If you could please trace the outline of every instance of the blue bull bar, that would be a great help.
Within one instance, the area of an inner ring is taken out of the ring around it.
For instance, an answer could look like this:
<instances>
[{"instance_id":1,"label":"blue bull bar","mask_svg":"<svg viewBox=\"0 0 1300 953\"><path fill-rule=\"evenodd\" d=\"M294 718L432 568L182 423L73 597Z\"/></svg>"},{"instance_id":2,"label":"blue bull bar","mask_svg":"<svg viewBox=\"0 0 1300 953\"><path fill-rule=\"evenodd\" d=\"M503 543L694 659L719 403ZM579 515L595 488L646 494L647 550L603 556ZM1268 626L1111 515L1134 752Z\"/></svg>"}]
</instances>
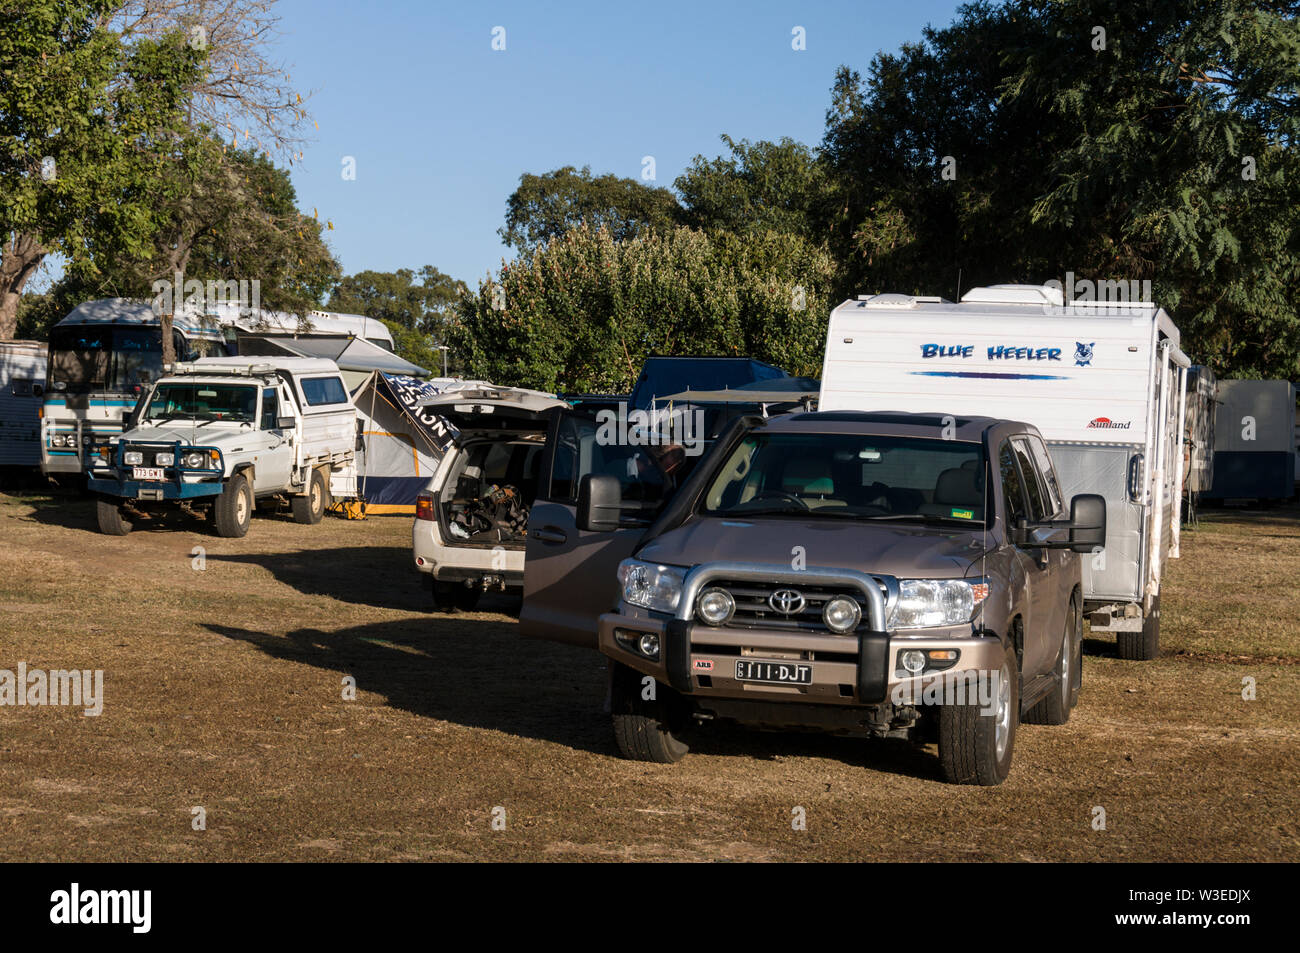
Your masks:
<instances>
[{"instance_id":1,"label":"blue bull bar","mask_svg":"<svg viewBox=\"0 0 1300 953\"><path fill-rule=\"evenodd\" d=\"M113 465L116 475L108 478L95 477L93 470L99 463L98 456L88 459L88 488L91 492L131 499L156 500L184 500L219 495L223 490L224 459L217 447L185 446L179 441L173 443L138 441L129 441L130 451L142 451L155 458L158 453L170 450L173 455L173 465L161 468L149 463L150 468L163 469L163 480L137 480L132 475L133 468L146 464L127 465L123 459L129 445L120 439L116 444ZM203 453L210 461L212 453L217 453L216 467L183 467L183 454ZM185 482L183 477L189 473L213 476L214 480L203 482Z\"/></svg>"}]
</instances>

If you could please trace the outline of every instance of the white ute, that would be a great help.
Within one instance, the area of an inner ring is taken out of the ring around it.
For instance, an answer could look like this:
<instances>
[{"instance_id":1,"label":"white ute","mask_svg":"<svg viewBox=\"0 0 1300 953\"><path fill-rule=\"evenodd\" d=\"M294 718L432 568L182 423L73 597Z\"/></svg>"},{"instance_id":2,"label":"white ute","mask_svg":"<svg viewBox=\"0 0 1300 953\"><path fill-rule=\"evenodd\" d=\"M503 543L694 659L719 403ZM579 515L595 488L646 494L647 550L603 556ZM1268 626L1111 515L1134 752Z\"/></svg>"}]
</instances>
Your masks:
<instances>
[{"instance_id":1,"label":"white ute","mask_svg":"<svg viewBox=\"0 0 1300 953\"><path fill-rule=\"evenodd\" d=\"M174 365L141 396L122 434L88 454L88 488L96 495L99 529L108 535L125 535L153 504L175 505L197 515L209 515L221 537L243 537L247 531L253 510L260 501L289 501L295 521L310 524L319 522L329 503L331 480L342 486L354 480L358 417L335 362L321 359L225 357Z\"/></svg>"}]
</instances>

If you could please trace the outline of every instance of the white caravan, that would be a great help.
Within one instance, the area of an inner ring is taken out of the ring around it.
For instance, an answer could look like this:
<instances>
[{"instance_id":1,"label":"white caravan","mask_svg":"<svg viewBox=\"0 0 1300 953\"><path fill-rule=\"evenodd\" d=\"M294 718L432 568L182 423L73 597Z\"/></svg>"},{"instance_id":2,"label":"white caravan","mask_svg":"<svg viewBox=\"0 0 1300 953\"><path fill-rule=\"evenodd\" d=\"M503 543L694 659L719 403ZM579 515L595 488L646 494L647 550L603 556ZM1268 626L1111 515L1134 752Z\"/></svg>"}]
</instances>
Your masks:
<instances>
[{"instance_id":1,"label":"white caravan","mask_svg":"<svg viewBox=\"0 0 1300 953\"><path fill-rule=\"evenodd\" d=\"M1166 312L1149 302L1073 301L1065 305L1060 289L1047 286L999 285L972 289L957 303L938 298L883 293L844 302L831 312L818 409L929 412L956 417L979 415L1023 421L1035 425L1048 442L1066 500L1079 493L1099 493L1107 499L1107 546L1083 563L1084 596L1093 632L1115 631L1121 657L1147 660L1158 653L1161 575L1165 559L1178 557L1184 467L1182 445L1188 360L1179 347L1179 332Z\"/></svg>"}]
</instances>

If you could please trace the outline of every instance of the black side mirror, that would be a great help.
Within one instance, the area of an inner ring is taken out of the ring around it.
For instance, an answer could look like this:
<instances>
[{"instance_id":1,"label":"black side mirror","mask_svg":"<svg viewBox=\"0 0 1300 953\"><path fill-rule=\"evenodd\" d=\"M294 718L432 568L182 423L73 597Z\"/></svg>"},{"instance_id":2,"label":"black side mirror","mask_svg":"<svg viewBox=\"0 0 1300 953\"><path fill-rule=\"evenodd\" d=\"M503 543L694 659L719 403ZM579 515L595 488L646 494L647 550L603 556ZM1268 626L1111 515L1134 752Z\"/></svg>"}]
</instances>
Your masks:
<instances>
[{"instance_id":1,"label":"black side mirror","mask_svg":"<svg viewBox=\"0 0 1300 953\"><path fill-rule=\"evenodd\" d=\"M1072 497L1069 530L1070 549L1078 553L1090 553L1105 546L1107 525L1106 504L1104 497L1097 494L1079 494Z\"/></svg>"},{"instance_id":2,"label":"black side mirror","mask_svg":"<svg viewBox=\"0 0 1300 953\"><path fill-rule=\"evenodd\" d=\"M620 482L615 476L604 474L587 474L580 479L577 512L577 525L580 530L595 532L611 532L619 528L622 502Z\"/></svg>"},{"instance_id":3,"label":"black side mirror","mask_svg":"<svg viewBox=\"0 0 1300 953\"><path fill-rule=\"evenodd\" d=\"M296 423L296 418L292 416L280 416L276 418L276 429L285 430L294 428Z\"/></svg>"}]
</instances>

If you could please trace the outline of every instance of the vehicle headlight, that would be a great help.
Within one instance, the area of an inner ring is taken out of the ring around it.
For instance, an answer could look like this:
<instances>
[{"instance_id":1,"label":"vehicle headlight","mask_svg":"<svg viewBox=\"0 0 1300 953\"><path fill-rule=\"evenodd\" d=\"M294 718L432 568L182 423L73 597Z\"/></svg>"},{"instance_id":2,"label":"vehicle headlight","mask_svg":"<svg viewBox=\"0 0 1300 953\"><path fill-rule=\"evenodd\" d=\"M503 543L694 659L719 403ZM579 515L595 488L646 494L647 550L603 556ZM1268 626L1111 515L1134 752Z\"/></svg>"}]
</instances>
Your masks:
<instances>
[{"instance_id":1,"label":"vehicle headlight","mask_svg":"<svg viewBox=\"0 0 1300 953\"><path fill-rule=\"evenodd\" d=\"M899 581L900 594L891 619L891 628L901 629L956 625L970 621L978 605L988 596L988 586L985 581L905 579Z\"/></svg>"},{"instance_id":2,"label":"vehicle headlight","mask_svg":"<svg viewBox=\"0 0 1300 953\"><path fill-rule=\"evenodd\" d=\"M207 462L208 458L207 454L199 452L188 452L183 457L183 466L190 469L203 469L207 468Z\"/></svg>"},{"instance_id":3,"label":"vehicle headlight","mask_svg":"<svg viewBox=\"0 0 1300 953\"><path fill-rule=\"evenodd\" d=\"M675 611L680 601L686 570L678 567L647 563L632 559L622 561L618 568L618 576L622 589L623 600L630 604L666 613Z\"/></svg>"},{"instance_id":4,"label":"vehicle headlight","mask_svg":"<svg viewBox=\"0 0 1300 953\"><path fill-rule=\"evenodd\" d=\"M174 465L175 457L173 453L168 453L164 452L155 454L155 465L163 467L169 467Z\"/></svg>"},{"instance_id":5,"label":"vehicle headlight","mask_svg":"<svg viewBox=\"0 0 1300 953\"><path fill-rule=\"evenodd\" d=\"M125 465L133 466L142 464L143 460L143 456L141 452L137 451L128 451L123 454L123 461Z\"/></svg>"}]
</instances>

